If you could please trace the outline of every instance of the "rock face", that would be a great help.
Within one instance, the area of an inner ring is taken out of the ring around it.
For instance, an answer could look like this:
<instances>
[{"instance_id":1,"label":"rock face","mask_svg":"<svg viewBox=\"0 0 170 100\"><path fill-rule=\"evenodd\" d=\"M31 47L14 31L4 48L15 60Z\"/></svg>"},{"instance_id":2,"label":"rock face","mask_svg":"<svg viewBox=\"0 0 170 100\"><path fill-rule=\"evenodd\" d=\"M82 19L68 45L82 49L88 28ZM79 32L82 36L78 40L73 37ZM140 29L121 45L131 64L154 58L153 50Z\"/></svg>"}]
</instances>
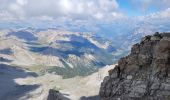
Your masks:
<instances>
[{"instance_id":1,"label":"rock face","mask_svg":"<svg viewBox=\"0 0 170 100\"><path fill-rule=\"evenodd\" d=\"M51 89L50 88L49 93L47 100L70 100L65 97L58 91Z\"/></svg>"},{"instance_id":2,"label":"rock face","mask_svg":"<svg viewBox=\"0 0 170 100\"><path fill-rule=\"evenodd\" d=\"M100 96L102 100L170 100L170 33L166 33L158 34L160 33L156 33L152 36L148 36L144 37L140 43L136 44L132 47L131 52L128 56L122 58L118 61L118 65L113 69L109 71L109 76L105 77L105 78L101 85L100 92Z\"/></svg>"}]
</instances>

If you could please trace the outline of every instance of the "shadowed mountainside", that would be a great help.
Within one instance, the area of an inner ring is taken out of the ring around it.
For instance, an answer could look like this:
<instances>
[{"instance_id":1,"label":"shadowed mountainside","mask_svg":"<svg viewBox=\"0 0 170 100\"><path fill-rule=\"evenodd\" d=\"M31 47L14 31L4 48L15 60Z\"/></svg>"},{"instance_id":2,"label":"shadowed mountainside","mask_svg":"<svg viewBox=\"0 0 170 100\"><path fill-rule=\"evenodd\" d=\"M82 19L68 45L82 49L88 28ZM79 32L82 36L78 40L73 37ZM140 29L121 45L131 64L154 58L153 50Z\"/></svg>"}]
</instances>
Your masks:
<instances>
[{"instance_id":1,"label":"shadowed mountainside","mask_svg":"<svg viewBox=\"0 0 170 100\"><path fill-rule=\"evenodd\" d=\"M3 57L4 59L1 59L1 62L7 62L14 65L22 67L31 71L34 71L42 75L46 73L46 72L53 73L58 74L56 75L61 75L65 78L69 78L77 76L85 76L97 71L100 68L107 65L113 64L122 54L122 52L119 53L115 47L114 49L114 44L110 40L100 37L95 34L91 33L85 33L77 32L63 31L55 29L50 29L42 30L38 31L33 29L14 29L12 30L0 30L1 34L0 39L0 57ZM8 59L11 61L4 60Z\"/></svg>"},{"instance_id":2,"label":"shadowed mountainside","mask_svg":"<svg viewBox=\"0 0 170 100\"><path fill-rule=\"evenodd\" d=\"M14 79L21 78L27 78L25 77L30 76L37 77L37 74L29 72L25 72L24 70L17 68L16 67L3 64L0 64L0 90L1 88L0 93L0 100L17 100L23 96L27 93L36 89L40 86L38 85L20 85L14 81L16 80Z\"/></svg>"},{"instance_id":3,"label":"shadowed mountainside","mask_svg":"<svg viewBox=\"0 0 170 100\"><path fill-rule=\"evenodd\" d=\"M20 39L22 39L28 41L36 41L38 38L33 35L32 33L27 31L21 30L22 31L11 32L6 35L9 36L15 36Z\"/></svg>"}]
</instances>

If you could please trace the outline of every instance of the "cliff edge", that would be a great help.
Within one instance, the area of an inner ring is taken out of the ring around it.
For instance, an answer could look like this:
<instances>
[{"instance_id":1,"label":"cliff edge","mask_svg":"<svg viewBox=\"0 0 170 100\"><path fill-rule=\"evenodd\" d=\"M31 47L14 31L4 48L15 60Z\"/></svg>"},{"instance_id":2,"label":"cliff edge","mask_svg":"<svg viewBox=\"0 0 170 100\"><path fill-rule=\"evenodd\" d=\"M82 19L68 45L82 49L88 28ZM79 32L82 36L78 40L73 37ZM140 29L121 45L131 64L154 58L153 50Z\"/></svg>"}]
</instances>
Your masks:
<instances>
[{"instance_id":1,"label":"cliff edge","mask_svg":"<svg viewBox=\"0 0 170 100\"><path fill-rule=\"evenodd\" d=\"M157 32L152 36L149 35L143 38L142 38L141 42L134 45L133 46L129 55L123 58L122 58L118 61L118 65L113 69L109 71L109 76L106 76L103 81L100 88L100 92L99 94L102 100L162 100L170 100L170 33L162 33L160 34Z\"/></svg>"}]
</instances>

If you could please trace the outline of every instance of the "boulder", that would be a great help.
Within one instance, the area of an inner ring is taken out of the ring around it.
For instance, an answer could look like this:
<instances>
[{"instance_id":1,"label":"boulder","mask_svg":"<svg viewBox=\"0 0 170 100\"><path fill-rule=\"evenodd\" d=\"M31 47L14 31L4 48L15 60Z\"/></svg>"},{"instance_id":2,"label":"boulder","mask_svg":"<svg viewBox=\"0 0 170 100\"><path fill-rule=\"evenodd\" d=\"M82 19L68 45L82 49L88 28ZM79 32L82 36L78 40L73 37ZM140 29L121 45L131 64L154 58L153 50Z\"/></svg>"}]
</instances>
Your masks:
<instances>
[{"instance_id":1,"label":"boulder","mask_svg":"<svg viewBox=\"0 0 170 100\"><path fill-rule=\"evenodd\" d=\"M50 88L49 93L47 100L69 100L69 99L63 96L60 92L56 90L51 89Z\"/></svg>"}]
</instances>

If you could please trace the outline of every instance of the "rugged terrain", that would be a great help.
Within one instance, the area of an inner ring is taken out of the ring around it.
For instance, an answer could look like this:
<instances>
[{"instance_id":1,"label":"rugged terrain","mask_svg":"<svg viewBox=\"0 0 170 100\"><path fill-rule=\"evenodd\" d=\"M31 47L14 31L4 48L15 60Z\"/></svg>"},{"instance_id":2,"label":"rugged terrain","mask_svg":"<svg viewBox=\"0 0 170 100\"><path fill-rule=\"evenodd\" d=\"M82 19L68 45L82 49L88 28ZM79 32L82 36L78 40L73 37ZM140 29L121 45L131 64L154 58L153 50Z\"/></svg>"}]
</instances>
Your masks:
<instances>
[{"instance_id":1,"label":"rugged terrain","mask_svg":"<svg viewBox=\"0 0 170 100\"><path fill-rule=\"evenodd\" d=\"M0 99L5 100L11 100L11 98L14 100L42 100L51 99L50 96L48 98L49 91L52 96L54 91L58 95L62 95L66 98L74 100L82 99L83 100L86 98L97 95L99 90L100 84L103 79L107 74L107 70L108 70L114 67L113 63L118 59L121 54L114 46L111 41L98 36L96 34L88 33L71 32L67 31L52 29L40 30L29 29L23 29L1 30L0 33L0 88L1 90L0 95ZM105 66L109 64L111 66ZM90 91L88 90L94 88ZM117 55L117 59L115 55Z\"/></svg>"},{"instance_id":2,"label":"rugged terrain","mask_svg":"<svg viewBox=\"0 0 170 100\"><path fill-rule=\"evenodd\" d=\"M49 100L51 100L51 97L49 96L49 92L55 95L58 99L60 95L65 98L68 98L72 100L88 100L86 99L80 99L83 98L87 98L89 97L98 95L100 85L104 77L108 75L107 71L115 67L113 66L115 65L107 66L106 66L95 73L92 74L85 77L81 77L79 76L72 78L67 79L63 79L61 76L49 73L44 74L46 75L39 76L34 72L27 71L17 67L3 64L0 64L0 90L1 88L0 95L0 99L3 100L13 100L47 100L47 96ZM60 93L58 92L54 92L56 91L60 91Z\"/></svg>"},{"instance_id":3,"label":"rugged terrain","mask_svg":"<svg viewBox=\"0 0 170 100\"><path fill-rule=\"evenodd\" d=\"M136 44L132 47L131 52L128 56L122 58L118 61L118 65L113 69L109 71L109 76L105 77L104 80L101 85L100 92L100 96L102 100L169 100L170 98L170 69L169 71L170 65L170 33L166 33L158 34L160 33L156 33L152 36L148 35L141 40L141 42Z\"/></svg>"},{"instance_id":4,"label":"rugged terrain","mask_svg":"<svg viewBox=\"0 0 170 100\"><path fill-rule=\"evenodd\" d=\"M44 74L46 72L53 73L64 76L64 78L70 78L78 75L81 76L85 76L91 74L96 71L101 67L112 64L118 59L121 54L117 52L120 51L116 49L110 40L104 39L100 37L95 34L89 33L71 32L62 30L50 29L43 30L33 29L27 28L29 29L21 29L5 30L1 30L0 33L0 54L1 60L0 62L21 67L28 70L36 72L40 74Z\"/></svg>"}]
</instances>

